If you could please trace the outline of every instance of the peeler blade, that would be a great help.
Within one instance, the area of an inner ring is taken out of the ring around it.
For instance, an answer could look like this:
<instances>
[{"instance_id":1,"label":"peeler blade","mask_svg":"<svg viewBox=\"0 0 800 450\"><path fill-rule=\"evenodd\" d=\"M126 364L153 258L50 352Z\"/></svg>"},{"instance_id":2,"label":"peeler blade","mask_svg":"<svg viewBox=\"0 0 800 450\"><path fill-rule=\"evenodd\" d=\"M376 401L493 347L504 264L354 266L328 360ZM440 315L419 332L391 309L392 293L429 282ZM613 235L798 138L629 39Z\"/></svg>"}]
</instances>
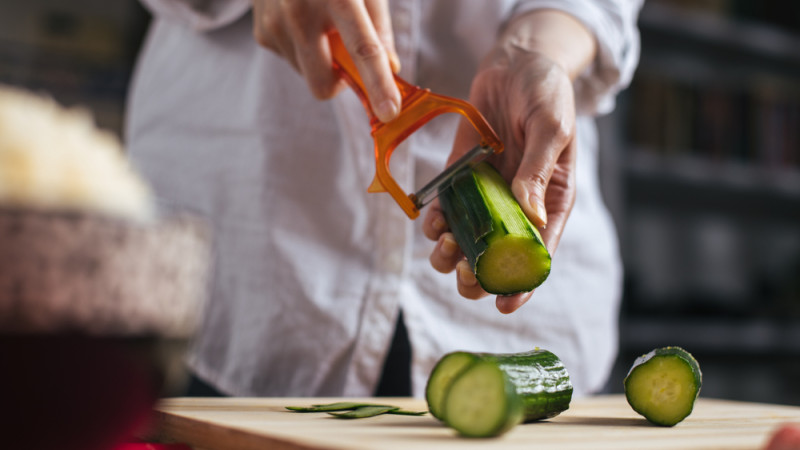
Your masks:
<instances>
[{"instance_id":1,"label":"peeler blade","mask_svg":"<svg viewBox=\"0 0 800 450\"><path fill-rule=\"evenodd\" d=\"M418 210L429 203L439 195L440 188L450 181L454 175L463 169L478 164L489 156L494 153L494 149L488 146L478 145L469 151L420 189L416 193L408 195Z\"/></svg>"}]
</instances>

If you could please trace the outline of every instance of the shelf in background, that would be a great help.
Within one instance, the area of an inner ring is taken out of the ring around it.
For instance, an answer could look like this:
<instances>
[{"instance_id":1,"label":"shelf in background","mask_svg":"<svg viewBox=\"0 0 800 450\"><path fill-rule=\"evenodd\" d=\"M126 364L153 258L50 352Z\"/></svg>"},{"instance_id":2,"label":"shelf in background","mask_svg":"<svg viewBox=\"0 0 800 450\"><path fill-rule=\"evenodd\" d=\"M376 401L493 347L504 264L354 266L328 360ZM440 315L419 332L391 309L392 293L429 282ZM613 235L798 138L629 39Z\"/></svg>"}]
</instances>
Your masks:
<instances>
[{"instance_id":1,"label":"shelf in background","mask_svg":"<svg viewBox=\"0 0 800 450\"><path fill-rule=\"evenodd\" d=\"M647 204L679 208L704 209L735 214L761 215L788 221L800 221L800 170L784 168L769 168L746 163L727 162L714 162L684 154L664 156L645 150L631 150L625 158L623 167L626 185L625 191L628 200L638 205Z\"/></svg>"},{"instance_id":2,"label":"shelf in background","mask_svg":"<svg viewBox=\"0 0 800 450\"><path fill-rule=\"evenodd\" d=\"M628 316L621 323L621 340L637 351L645 351L659 346L670 345L682 346L697 352L721 354L731 353L738 354L761 354L770 353L774 354L797 355L800 359L800 319L781 321L763 318L753 319L741 319L702 317L694 318L690 317L670 318L650 316Z\"/></svg>"},{"instance_id":3,"label":"shelf in background","mask_svg":"<svg viewBox=\"0 0 800 450\"><path fill-rule=\"evenodd\" d=\"M651 35L655 38L667 37L670 44L687 43L696 46L695 50L709 50L732 51L740 55L756 58L760 60L769 60L785 68L800 70L800 35L783 28L778 28L755 22L748 22L717 14L682 9L657 2L648 2L641 11L639 23L644 39Z\"/></svg>"}]
</instances>

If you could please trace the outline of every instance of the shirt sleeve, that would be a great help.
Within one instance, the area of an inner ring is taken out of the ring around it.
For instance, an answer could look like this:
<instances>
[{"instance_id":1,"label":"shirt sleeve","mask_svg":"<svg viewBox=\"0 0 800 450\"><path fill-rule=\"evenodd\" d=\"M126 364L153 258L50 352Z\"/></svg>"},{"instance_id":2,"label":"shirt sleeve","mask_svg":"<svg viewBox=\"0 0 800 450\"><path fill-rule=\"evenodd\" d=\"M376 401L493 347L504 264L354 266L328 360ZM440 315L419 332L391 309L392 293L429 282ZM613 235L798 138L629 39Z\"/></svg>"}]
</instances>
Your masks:
<instances>
[{"instance_id":1,"label":"shirt sleeve","mask_svg":"<svg viewBox=\"0 0 800 450\"><path fill-rule=\"evenodd\" d=\"M154 16L168 20L179 22L198 31L209 31L229 25L247 13L252 3L248 0L140 0L144 5Z\"/></svg>"},{"instance_id":2,"label":"shirt sleeve","mask_svg":"<svg viewBox=\"0 0 800 450\"><path fill-rule=\"evenodd\" d=\"M512 12L512 17L539 9L552 9L559 10L571 15L584 24L593 34L597 43L597 54L593 63L575 80L574 85L578 113L588 115L604 114L612 111L615 105L615 97L618 92L628 86L638 63L640 50L640 39L636 23L643 0L520 0Z\"/></svg>"}]
</instances>

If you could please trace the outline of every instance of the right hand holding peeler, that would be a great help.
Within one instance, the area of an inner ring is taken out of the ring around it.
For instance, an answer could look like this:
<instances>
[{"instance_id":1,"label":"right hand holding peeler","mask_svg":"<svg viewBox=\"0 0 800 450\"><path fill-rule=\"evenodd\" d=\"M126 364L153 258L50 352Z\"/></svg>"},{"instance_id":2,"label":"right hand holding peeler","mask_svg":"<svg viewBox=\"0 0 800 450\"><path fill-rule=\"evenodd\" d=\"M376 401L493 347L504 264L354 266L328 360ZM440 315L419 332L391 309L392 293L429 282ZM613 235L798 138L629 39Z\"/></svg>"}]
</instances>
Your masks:
<instances>
[{"instance_id":1,"label":"right hand holding peeler","mask_svg":"<svg viewBox=\"0 0 800 450\"><path fill-rule=\"evenodd\" d=\"M419 210L437 196L440 188L448 183L452 176L462 169L476 164L494 153L502 152L503 144L486 120L474 106L462 100L433 93L428 89L418 88L394 74L394 80L401 94L402 104L400 112L396 118L386 123L381 122L372 111L364 85L354 63L346 49L338 32L334 30L328 33L332 54L334 68L357 94L365 108L370 121L371 131L375 145L376 174L367 191L371 193L388 192L411 219L419 217ZM410 135L433 118L444 113L457 113L463 115L481 136L480 144L465 154L417 192L407 195L394 179L389 169L389 163L393 150Z\"/></svg>"}]
</instances>

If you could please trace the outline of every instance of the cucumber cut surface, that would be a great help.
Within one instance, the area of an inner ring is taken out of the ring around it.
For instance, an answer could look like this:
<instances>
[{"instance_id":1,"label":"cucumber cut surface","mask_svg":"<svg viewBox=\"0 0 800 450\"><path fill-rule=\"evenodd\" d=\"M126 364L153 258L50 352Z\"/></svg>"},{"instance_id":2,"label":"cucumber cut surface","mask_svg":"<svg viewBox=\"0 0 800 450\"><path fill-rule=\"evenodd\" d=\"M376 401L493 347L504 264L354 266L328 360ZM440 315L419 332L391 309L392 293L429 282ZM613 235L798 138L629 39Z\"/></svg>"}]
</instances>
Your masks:
<instances>
[{"instance_id":1,"label":"cucumber cut surface","mask_svg":"<svg viewBox=\"0 0 800 450\"><path fill-rule=\"evenodd\" d=\"M505 235L493 241L476 263L475 271L480 277L483 289L491 293L513 293L524 292L532 290L532 286L540 284L538 280L531 282L531 273L538 273L545 274L550 272L550 257L543 245L530 245L530 237L524 237L513 235Z\"/></svg>"},{"instance_id":2,"label":"cucumber cut surface","mask_svg":"<svg viewBox=\"0 0 800 450\"><path fill-rule=\"evenodd\" d=\"M433 370L428 380L426 387L426 398L430 413L438 419L443 420L443 416L442 412L445 393L454 378L466 369L466 367L472 364L478 360L477 355L466 352L453 352L442 357Z\"/></svg>"},{"instance_id":3,"label":"cucumber cut surface","mask_svg":"<svg viewBox=\"0 0 800 450\"><path fill-rule=\"evenodd\" d=\"M636 359L624 381L624 387L626 398L631 407L653 424L664 426L673 426L682 421L691 414L702 385L702 374L698 363L691 354L679 347L664 347L652 351Z\"/></svg>"},{"instance_id":4,"label":"cucumber cut surface","mask_svg":"<svg viewBox=\"0 0 800 450\"><path fill-rule=\"evenodd\" d=\"M470 366L453 380L443 406L446 423L462 435L469 437L488 437L501 434L519 423L523 420L523 409L521 400L515 393L514 387L501 369L491 361L480 361Z\"/></svg>"}]
</instances>

